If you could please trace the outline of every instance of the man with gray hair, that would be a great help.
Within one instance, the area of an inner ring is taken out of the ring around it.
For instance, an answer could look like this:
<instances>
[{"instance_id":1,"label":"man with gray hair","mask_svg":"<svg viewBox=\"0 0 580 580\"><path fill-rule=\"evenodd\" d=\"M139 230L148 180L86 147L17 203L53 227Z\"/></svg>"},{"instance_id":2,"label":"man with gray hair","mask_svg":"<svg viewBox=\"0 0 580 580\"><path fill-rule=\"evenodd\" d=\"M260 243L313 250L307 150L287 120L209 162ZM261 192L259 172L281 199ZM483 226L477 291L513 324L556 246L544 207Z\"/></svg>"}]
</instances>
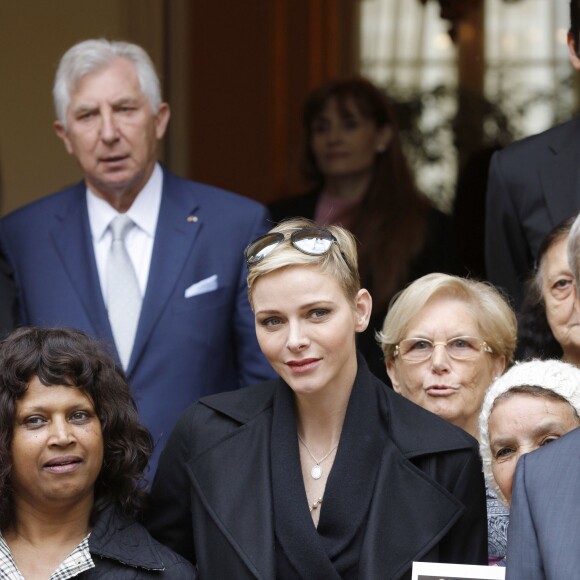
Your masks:
<instances>
[{"instance_id":1,"label":"man with gray hair","mask_svg":"<svg viewBox=\"0 0 580 580\"><path fill-rule=\"evenodd\" d=\"M162 101L158 78L149 56L138 45L101 39L82 41L68 50L60 61L53 89L57 118L53 127L69 153L76 159L84 178L82 182L24 207L3 219L0 236L18 282L21 318L26 325L75 327L109 342L128 377L143 423L151 430L157 446L152 465L154 470L159 452L181 411L203 395L242 387L271 377L273 373L260 351L256 340L253 317L246 295L244 247L268 228L266 210L260 204L220 189L181 179L158 165L156 147L165 134L170 115L169 105Z\"/></svg>"}]
</instances>

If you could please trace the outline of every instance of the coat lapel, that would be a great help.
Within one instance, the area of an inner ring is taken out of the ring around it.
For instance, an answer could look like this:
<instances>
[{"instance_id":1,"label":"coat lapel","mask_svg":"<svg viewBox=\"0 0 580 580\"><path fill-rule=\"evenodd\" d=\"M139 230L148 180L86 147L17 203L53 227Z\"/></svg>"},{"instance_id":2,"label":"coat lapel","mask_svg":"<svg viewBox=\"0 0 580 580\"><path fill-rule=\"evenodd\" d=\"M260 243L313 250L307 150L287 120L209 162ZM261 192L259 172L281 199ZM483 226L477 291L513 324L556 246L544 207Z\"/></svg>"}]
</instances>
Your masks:
<instances>
[{"instance_id":1,"label":"coat lapel","mask_svg":"<svg viewBox=\"0 0 580 580\"><path fill-rule=\"evenodd\" d=\"M463 510L461 503L403 456L392 440L388 439L385 445L367 525L368 532L363 543L359 570L360 578L367 579L381 578L398 579L410 567L412 562L418 559L439 543L460 516ZM399 521L399 525L392 524Z\"/></svg>"},{"instance_id":2,"label":"coat lapel","mask_svg":"<svg viewBox=\"0 0 580 580\"><path fill-rule=\"evenodd\" d=\"M270 474L270 433L271 415L266 412L235 431L233 435L201 455L189 466L193 484L210 517L221 531L253 577L261 579L275 578L275 563ZM247 577L240 571L239 578Z\"/></svg>"},{"instance_id":3,"label":"coat lapel","mask_svg":"<svg viewBox=\"0 0 580 580\"><path fill-rule=\"evenodd\" d=\"M321 512L318 530L327 552L333 560L352 543L362 526L366 525L366 518L375 488L376 479L385 443L388 438L387 430L381 418L380 407L377 390L369 379L370 375L363 360L359 359L359 369L348 404L339 446L332 470L329 476L324 496L325 504Z\"/></svg>"},{"instance_id":4,"label":"coat lapel","mask_svg":"<svg viewBox=\"0 0 580 580\"><path fill-rule=\"evenodd\" d=\"M549 145L550 154L545 156L545 160L540 167L540 177L545 201L551 220L552 228L574 214L580 206L580 141L577 137L580 133L580 120L575 120L567 125L565 134L561 136L560 140Z\"/></svg>"},{"instance_id":5,"label":"coat lapel","mask_svg":"<svg viewBox=\"0 0 580 580\"><path fill-rule=\"evenodd\" d=\"M195 240L203 225L203 219L191 217L198 208L198 204L190 190L182 187L180 181L167 172L164 172L164 185L148 280L134 345L128 369L128 376L133 371L143 351L160 316L170 301L170 297L192 249Z\"/></svg>"},{"instance_id":6,"label":"coat lapel","mask_svg":"<svg viewBox=\"0 0 580 580\"><path fill-rule=\"evenodd\" d=\"M93 327L95 335L107 338L113 345L114 342L101 290L91 237L84 183L77 185L77 190L71 197L71 201L62 214L56 216L56 223L51 233L52 238L70 282L77 293Z\"/></svg>"}]
</instances>

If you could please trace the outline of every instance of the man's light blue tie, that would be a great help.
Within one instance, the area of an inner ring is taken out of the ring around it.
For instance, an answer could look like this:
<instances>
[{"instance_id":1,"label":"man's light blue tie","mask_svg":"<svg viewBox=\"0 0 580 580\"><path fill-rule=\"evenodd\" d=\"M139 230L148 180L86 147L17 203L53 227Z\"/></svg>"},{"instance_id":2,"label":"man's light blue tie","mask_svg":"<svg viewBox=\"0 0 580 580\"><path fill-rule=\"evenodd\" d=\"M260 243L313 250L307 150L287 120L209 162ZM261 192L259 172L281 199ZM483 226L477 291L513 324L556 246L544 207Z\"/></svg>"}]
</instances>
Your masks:
<instances>
[{"instance_id":1,"label":"man's light blue tie","mask_svg":"<svg viewBox=\"0 0 580 580\"><path fill-rule=\"evenodd\" d=\"M125 244L126 235L135 224L127 215L119 215L113 219L109 226L113 238L109 252L107 264L108 315L115 342L123 368L126 370L129 362L138 324L142 302L142 298L134 268L127 251Z\"/></svg>"}]
</instances>

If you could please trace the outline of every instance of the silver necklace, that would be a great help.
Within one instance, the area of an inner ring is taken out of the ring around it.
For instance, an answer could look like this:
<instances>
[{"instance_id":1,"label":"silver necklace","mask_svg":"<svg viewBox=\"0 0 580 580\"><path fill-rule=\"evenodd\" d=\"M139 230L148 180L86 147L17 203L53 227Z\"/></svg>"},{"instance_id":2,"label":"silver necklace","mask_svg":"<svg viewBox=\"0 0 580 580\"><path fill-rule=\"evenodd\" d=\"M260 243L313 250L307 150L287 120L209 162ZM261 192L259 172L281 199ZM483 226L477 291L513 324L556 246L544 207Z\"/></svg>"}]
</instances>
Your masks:
<instances>
[{"instance_id":1,"label":"silver necklace","mask_svg":"<svg viewBox=\"0 0 580 580\"><path fill-rule=\"evenodd\" d=\"M311 469L310 473L312 478L316 480L320 479L323 474L321 463L325 461L338 447L338 443L325 455L320 460L316 459L310 450L306 443L299 434L297 434L299 440L303 445L315 464Z\"/></svg>"}]
</instances>

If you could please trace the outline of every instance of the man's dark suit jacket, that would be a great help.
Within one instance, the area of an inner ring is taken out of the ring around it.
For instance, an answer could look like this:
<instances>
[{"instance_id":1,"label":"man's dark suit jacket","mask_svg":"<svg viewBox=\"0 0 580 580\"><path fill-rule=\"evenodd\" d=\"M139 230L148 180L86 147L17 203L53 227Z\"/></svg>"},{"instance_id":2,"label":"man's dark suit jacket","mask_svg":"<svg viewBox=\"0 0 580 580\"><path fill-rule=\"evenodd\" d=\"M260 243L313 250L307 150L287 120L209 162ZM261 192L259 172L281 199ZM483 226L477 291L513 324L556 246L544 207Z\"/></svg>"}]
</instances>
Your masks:
<instances>
[{"instance_id":1,"label":"man's dark suit jacket","mask_svg":"<svg viewBox=\"0 0 580 580\"><path fill-rule=\"evenodd\" d=\"M580 210L580 117L540 134L515 143L493 155L490 169L486 203L486 269L489 280L506 291L513 299L516 307L520 307L523 297L523 283L533 267L541 241L554 227Z\"/></svg>"},{"instance_id":2,"label":"man's dark suit jacket","mask_svg":"<svg viewBox=\"0 0 580 580\"><path fill-rule=\"evenodd\" d=\"M580 427L556 441L521 457L517 466L510 512L510 522L508 530L507 580L558 580L580 578Z\"/></svg>"},{"instance_id":3,"label":"man's dark suit jacket","mask_svg":"<svg viewBox=\"0 0 580 580\"><path fill-rule=\"evenodd\" d=\"M309 513L300 465L295 415L287 413L294 403L290 388L280 379L238 391L211 396L190 407L180 419L163 452L154 485L146 525L155 538L197 564L201 578L274 579L284 557L293 564L296 578L326 580L340 578L329 560L332 554L349 552L355 568L348 577L363 580L410 578L413 560L456 563L487 564L487 529L485 493L477 442L466 433L398 395L373 376L361 357L348 408L338 450L326 487L319 525L327 533L321 542Z\"/></svg>"},{"instance_id":4,"label":"man's dark suit jacket","mask_svg":"<svg viewBox=\"0 0 580 580\"><path fill-rule=\"evenodd\" d=\"M246 294L246 267L242 252L247 244L267 230L267 210L258 203L222 190L181 179L164 170L162 198L149 275L136 337L127 373L142 421L152 432L157 452L152 460L153 472L159 451L181 412L204 395L246 386L271 377L273 372L258 348L253 317ZM90 230L84 182L35 202L2 219L0 237L20 289L20 311L23 324L42 326L62 326L78 328L109 343L117 356L99 281ZM217 288L186 298L184 292L194 284L217 275Z\"/></svg>"}]
</instances>

